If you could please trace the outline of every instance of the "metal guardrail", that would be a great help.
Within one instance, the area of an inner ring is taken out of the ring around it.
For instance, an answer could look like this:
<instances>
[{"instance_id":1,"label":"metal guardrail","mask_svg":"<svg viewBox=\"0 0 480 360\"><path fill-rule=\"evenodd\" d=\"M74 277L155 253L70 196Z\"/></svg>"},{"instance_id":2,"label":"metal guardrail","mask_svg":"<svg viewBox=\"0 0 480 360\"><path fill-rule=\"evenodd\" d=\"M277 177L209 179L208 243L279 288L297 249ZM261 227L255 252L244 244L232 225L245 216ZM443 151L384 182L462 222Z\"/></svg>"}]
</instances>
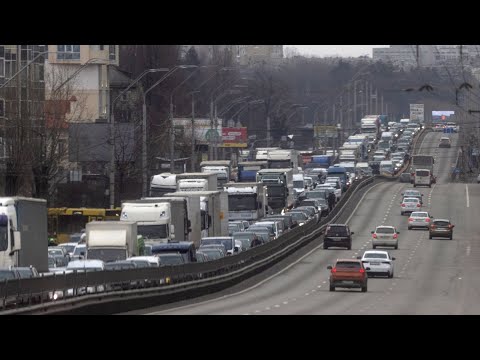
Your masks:
<instances>
[{"instance_id":1,"label":"metal guardrail","mask_svg":"<svg viewBox=\"0 0 480 360\"><path fill-rule=\"evenodd\" d=\"M124 301L126 296L134 299L140 297L165 297L167 302L175 297L185 299L189 290L201 289L213 291L229 286L234 281L239 281L272 265L320 235L326 225L340 216L352 195L373 182L375 177L369 177L354 183L326 218L318 220L312 219L304 225L293 229L277 239L235 255L203 263L195 263L157 268L147 268L111 271L100 271L72 273L17 280L0 283L0 303L4 308L3 314L14 314L67 312L93 304L116 301L120 298ZM51 301L54 293L66 294L69 292L73 295L69 297L65 296L55 301ZM8 309L8 299L16 306L24 304L29 306Z\"/></svg>"}]
</instances>

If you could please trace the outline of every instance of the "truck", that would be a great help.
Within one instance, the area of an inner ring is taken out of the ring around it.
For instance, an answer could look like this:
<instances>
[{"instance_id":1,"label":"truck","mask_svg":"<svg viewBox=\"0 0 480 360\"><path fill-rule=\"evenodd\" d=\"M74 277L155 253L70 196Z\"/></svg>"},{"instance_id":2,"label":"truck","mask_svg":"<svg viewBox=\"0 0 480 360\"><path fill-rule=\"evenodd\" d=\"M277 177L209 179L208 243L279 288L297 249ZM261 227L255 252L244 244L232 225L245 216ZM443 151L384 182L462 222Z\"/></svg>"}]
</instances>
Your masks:
<instances>
[{"instance_id":1,"label":"truck","mask_svg":"<svg viewBox=\"0 0 480 360\"><path fill-rule=\"evenodd\" d=\"M410 168L410 172L413 183L415 186L415 174L417 169L428 170L430 174L431 179L431 183L435 183L436 179L434 175L434 157L431 155L417 154L419 155L412 155L411 159Z\"/></svg>"},{"instance_id":2,"label":"truck","mask_svg":"<svg viewBox=\"0 0 480 360\"><path fill-rule=\"evenodd\" d=\"M333 165L333 161L334 159L333 155L312 155L311 162L306 166L309 168L324 168L326 169L332 165Z\"/></svg>"},{"instance_id":3,"label":"truck","mask_svg":"<svg viewBox=\"0 0 480 360\"><path fill-rule=\"evenodd\" d=\"M298 167L302 165L303 162L299 153L298 150L290 149L285 149L281 150L272 150L268 151L267 156L268 169L282 169L291 168L294 174L298 174Z\"/></svg>"},{"instance_id":4,"label":"truck","mask_svg":"<svg viewBox=\"0 0 480 360\"><path fill-rule=\"evenodd\" d=\"M166 173L162 173L157 175L152 176L150 184L150 190L149 195L152 197L158 197L162 196L167 193L175 191L177 187L176 174Z\"/></svg>"},{"instance_id":5,"label":"truck","mask_svg":"<svg viewBox=\"0 0 480 360\"><path fill-rule=\"evenodd\" d=\"M122 209L120 221L133 221L137 222L137 233L145 238L145 243L150 243L178 241L188 241L191 228L190 222L188 216L188 207L186 199L174 199L162 197L160 198L149 198L137 200L130 200L122 203Z\"/></svg>"},{"instance_id":6,"label":"truck","mask_svg":"<svg viewBox=\"0 0 480 360\"><path fill-rule=\"evenodd\" d=\"M273 213L279 213L285 208L291 208L294 204L293 177L293 169L262 169L257 172L257 182L263 182L267 187L268 206Z\"/></svg>"},{"instance_id":7,"label":"truck","mask_svg":"<svg viewBox=\"0 0 480 360\"><path fill-rule=\"evenodd\" d=\"M218 189L222 189L224 184L230 181L232 176L233 169L233 165L231 160L215 160L213 161L202 161L200 164L201 172L206 173L212 172L217 173Z\"/></svg>"},{"instance_id":8,"label":"truck","mask_svg":"<svg viewBox=\"0 0 480 360\"><path fill-rule=\"evenodd\" d=\"M121 260L125 260L130 257L139 255L141 252L137 235L137 223L134 221L121 221L115 222L93 221L86 224L86 259L97 259L106 262L111 262Z\"/></svg>"},{"instance_id":9,"label":"truck","mask_svg":"<svg viewBox=\"0 0 480 360\"><path fill-rule=\"evenodd\" d=\"M181 197L198 198L200 202L200 211L197 213L200 214L200 230L201 238L208 236L228 236L228 224L229 216L228 199L227 195L224 191L220 191L205 191L177 192L166 194L169 197Z\"/></svg>"},{"instance_id":10,"label":"truck","mask_svg":"<svg viewBox=\"0 0 480 360\"><path fill-rule=\"evenodd\" d=\"M267 168L267 161L246 161L238 164L238 182L256 182L256 175L257 171L263 169Z\"/></svg>"},{"instance_id":11,"label":"truck","mask_svg":"<svg viewBox=\"0 0 480 360\"><path fill-rule=\"evenodd\" d=\"M293 174L293 185L295 199L296 197L297 199L299 195L305 191L305 186L304 175L302 174Z\"/></svg>"},{"instance_id":12,"label":"truck","mask_svg":"<svg viewBox=\"0 0 480 360\"><path fill-rule=\"evenodd\" d=\"M263 148L257 148L256 151L255 160L258 161L266 161L268 156L268 152L274 150L280 150L280 148L278 147L267 147Z\"/></svg>"},{"instance_id":13,"label":"truck","mask_svg":"<svg viewBox=\"0 0 480 360\"><path fill-rule=\"evenodd\" d=\"M20 197L0 197L0 268L8 268L9 266L20 267L34 266L38 272L48 272L48 241L47 218L47 202L43 199Z\"/></svg>"},{"instance_id":14,"label":"truck","mask_svg":"<svg viewBox=\"0 0 480 360\"><path fill-rule=\"evenodd\" d=\"M229 183L225 184L224 189L228 196L229 214L229 220L238 220L257 221L265 216L265 206L267 203L267 189L262 182L245 182L243 183Z\"/></svg>"},{"instance_id":15,"label":"truck","mask_svg":"<svg viewBox=\"0 0 480 360\"><path fill-rule=\"evenodd\" d=\"M347 147L343 147L339 149L339 161L342 162L355 162L359 160L360 160L360 155L358 150L358 146L354 145L356 146L353 149L351 146Z\"/></svg>"},{"instance_id":16,"label":"truck","mask_svg":"<svg viewBox=\"0 0 480 360\"><path fill-rule=\"evenodd\" d=\"M380 133L380 117L377 115L368 115L361 119L361 132L364 133L370 133L370 134L374 133L377 137Z\"/></svg>"},{"instance_id":17,"label":"truck","mask_svg":"<svg viewBox=\"0 0 480 360\"><path fill-rule=\"evenodd\" d=\"M358 135L353 135L349 136L347 140L348 144L357 144L359 147L360 159L362 160L366 160L368 159L369 145L369 140L367 135L365 134L356 134Z\"/></svg>"},{"instance_id":18,"label":"truck","mask_svg":"<svg viewBox=\"0 0 480 360\"><path fill-rule=\"evenodd\" d=\"M177 186L175 190L169 192L182 191L215 191L218 189L217 174L208 172L194 172L192 173L187 173L177 174L176 176Z\"/></svg>"}]
</instances>

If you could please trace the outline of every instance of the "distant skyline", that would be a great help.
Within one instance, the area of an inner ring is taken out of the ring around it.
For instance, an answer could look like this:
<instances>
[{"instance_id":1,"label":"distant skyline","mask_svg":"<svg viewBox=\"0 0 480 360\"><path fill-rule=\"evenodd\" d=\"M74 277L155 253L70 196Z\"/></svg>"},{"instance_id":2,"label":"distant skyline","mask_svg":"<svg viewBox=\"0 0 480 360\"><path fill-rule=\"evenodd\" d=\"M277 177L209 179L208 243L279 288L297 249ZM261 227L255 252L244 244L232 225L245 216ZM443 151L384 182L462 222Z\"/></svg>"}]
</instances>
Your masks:
<instances>
[{"instance_id":1,"label":"distant skyline","mask_svg":"<svg viewBox=\"0 0 480 360\"><path fill-rule=\"evenodd\" d=\"M376 47L387 47L390 45L284 45L284 48L289 47L294 47L298 50L301 55L309 56L324 57L336 56L345 57L354 57L365 56L372 57L372 49Z\"/></svg>"}]
</instances>

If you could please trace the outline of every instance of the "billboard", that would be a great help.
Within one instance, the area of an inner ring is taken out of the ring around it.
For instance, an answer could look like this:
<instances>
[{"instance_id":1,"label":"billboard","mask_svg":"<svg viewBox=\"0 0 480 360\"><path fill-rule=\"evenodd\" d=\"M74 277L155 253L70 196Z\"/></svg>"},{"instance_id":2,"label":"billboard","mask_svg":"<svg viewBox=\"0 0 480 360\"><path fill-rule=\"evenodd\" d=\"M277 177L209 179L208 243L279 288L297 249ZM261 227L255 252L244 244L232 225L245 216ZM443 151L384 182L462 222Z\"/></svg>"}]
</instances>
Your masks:
<instances>
[{"instance_id":1,"label":"billboard","mask_svg":"<svg viewBox=\"0 0 480 360\"><path fill-rule=\"evenodd\" d=\"M337 127L334 125L324 125L322 126L314 126L314 137L318 138L319 137L336 137L338 136Z\"/></svg>"},{"instance_id":2,"label":"billboard","mask_svg":"<svg viewBox=\"0 0 480 360\"><path fill-rule=\"evenodd\" d=\"M420 123L424 122L424 104L410 104L410 121L415 122L420 122Z\"/></svg>"},{"instance_id":3,"label":"billboard","mask_svg":"<svg viewBox=\"0 0 480 360\"><path fill-rule=\"evenodd\" d=\"M236 128L230 127L226 127L222 129L222 136L223 144L219 147L226 147L247 148L247 127L240 127Z\"/></svg>"},{"instance_id":4,"label":"billboard","mask_svg":"<svg viewBox=\"0 0 480 360\"><path fill-rule=\"evenodd\" d=\"M196 143L200 145L207 145L216 140L217 143L221 143L222 125L222 120L217 118L217 126L216 130L212 128L212 124L210 119L204 119L200 118L194 120L194 131ZM192 118L174 118L173 122L175 130L175 135L178 137L184 137L190 139L192 132Z\"/></svg>"},{"instance_id":5,"label":"billboard","mask_svg":"<svg viewBox=\"0 0 480 360\"><path fill-rule=\"evenodd\" d=\"M453 111L432 111L432 122L435 123L440 123L450 121L455 121L455 112Z\"/></svg>"}]
</instances>

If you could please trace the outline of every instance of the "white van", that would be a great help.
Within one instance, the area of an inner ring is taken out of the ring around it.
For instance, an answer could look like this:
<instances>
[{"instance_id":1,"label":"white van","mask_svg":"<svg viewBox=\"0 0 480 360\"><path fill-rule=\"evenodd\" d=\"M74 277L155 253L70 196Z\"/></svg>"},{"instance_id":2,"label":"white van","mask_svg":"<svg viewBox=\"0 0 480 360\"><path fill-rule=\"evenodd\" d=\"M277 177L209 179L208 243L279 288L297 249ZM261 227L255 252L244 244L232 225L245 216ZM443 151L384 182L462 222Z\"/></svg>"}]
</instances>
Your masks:
<instances>
[{"instance_id":1,"label":"white van","mask_svg":"<svg viewBox=\"0 0 480 360\"><path fill-rule=\"evenodd\" d=\"M391 132L382 132L381 139L382 140L389 142L387 141L393 141L394 137L393 138L393 133Z\"/></svg>"},{"instance_id":2,"label":"white van","mask_svg":"<svg viewBox=\"0 0 480 360\"><path fill-rule=\"evenodd\" d=\"M394 174L394 166L393 161L389 160L383 160L385 161L381 161L380 164L379 168L380 174L385 173L392 175Z\"/></svg>"},{"instance_id":3,"label":"white van","mask_svg":"<svg viewBox=\"0 0 480 360\"><path fill-rule=\"evenodd\" d=\"M432 181L431 177L431 173L429 169L417 169L415 170L414 179L414 187L419 186L426 186L431 187Z\"/></svg>"}]
</instances>

